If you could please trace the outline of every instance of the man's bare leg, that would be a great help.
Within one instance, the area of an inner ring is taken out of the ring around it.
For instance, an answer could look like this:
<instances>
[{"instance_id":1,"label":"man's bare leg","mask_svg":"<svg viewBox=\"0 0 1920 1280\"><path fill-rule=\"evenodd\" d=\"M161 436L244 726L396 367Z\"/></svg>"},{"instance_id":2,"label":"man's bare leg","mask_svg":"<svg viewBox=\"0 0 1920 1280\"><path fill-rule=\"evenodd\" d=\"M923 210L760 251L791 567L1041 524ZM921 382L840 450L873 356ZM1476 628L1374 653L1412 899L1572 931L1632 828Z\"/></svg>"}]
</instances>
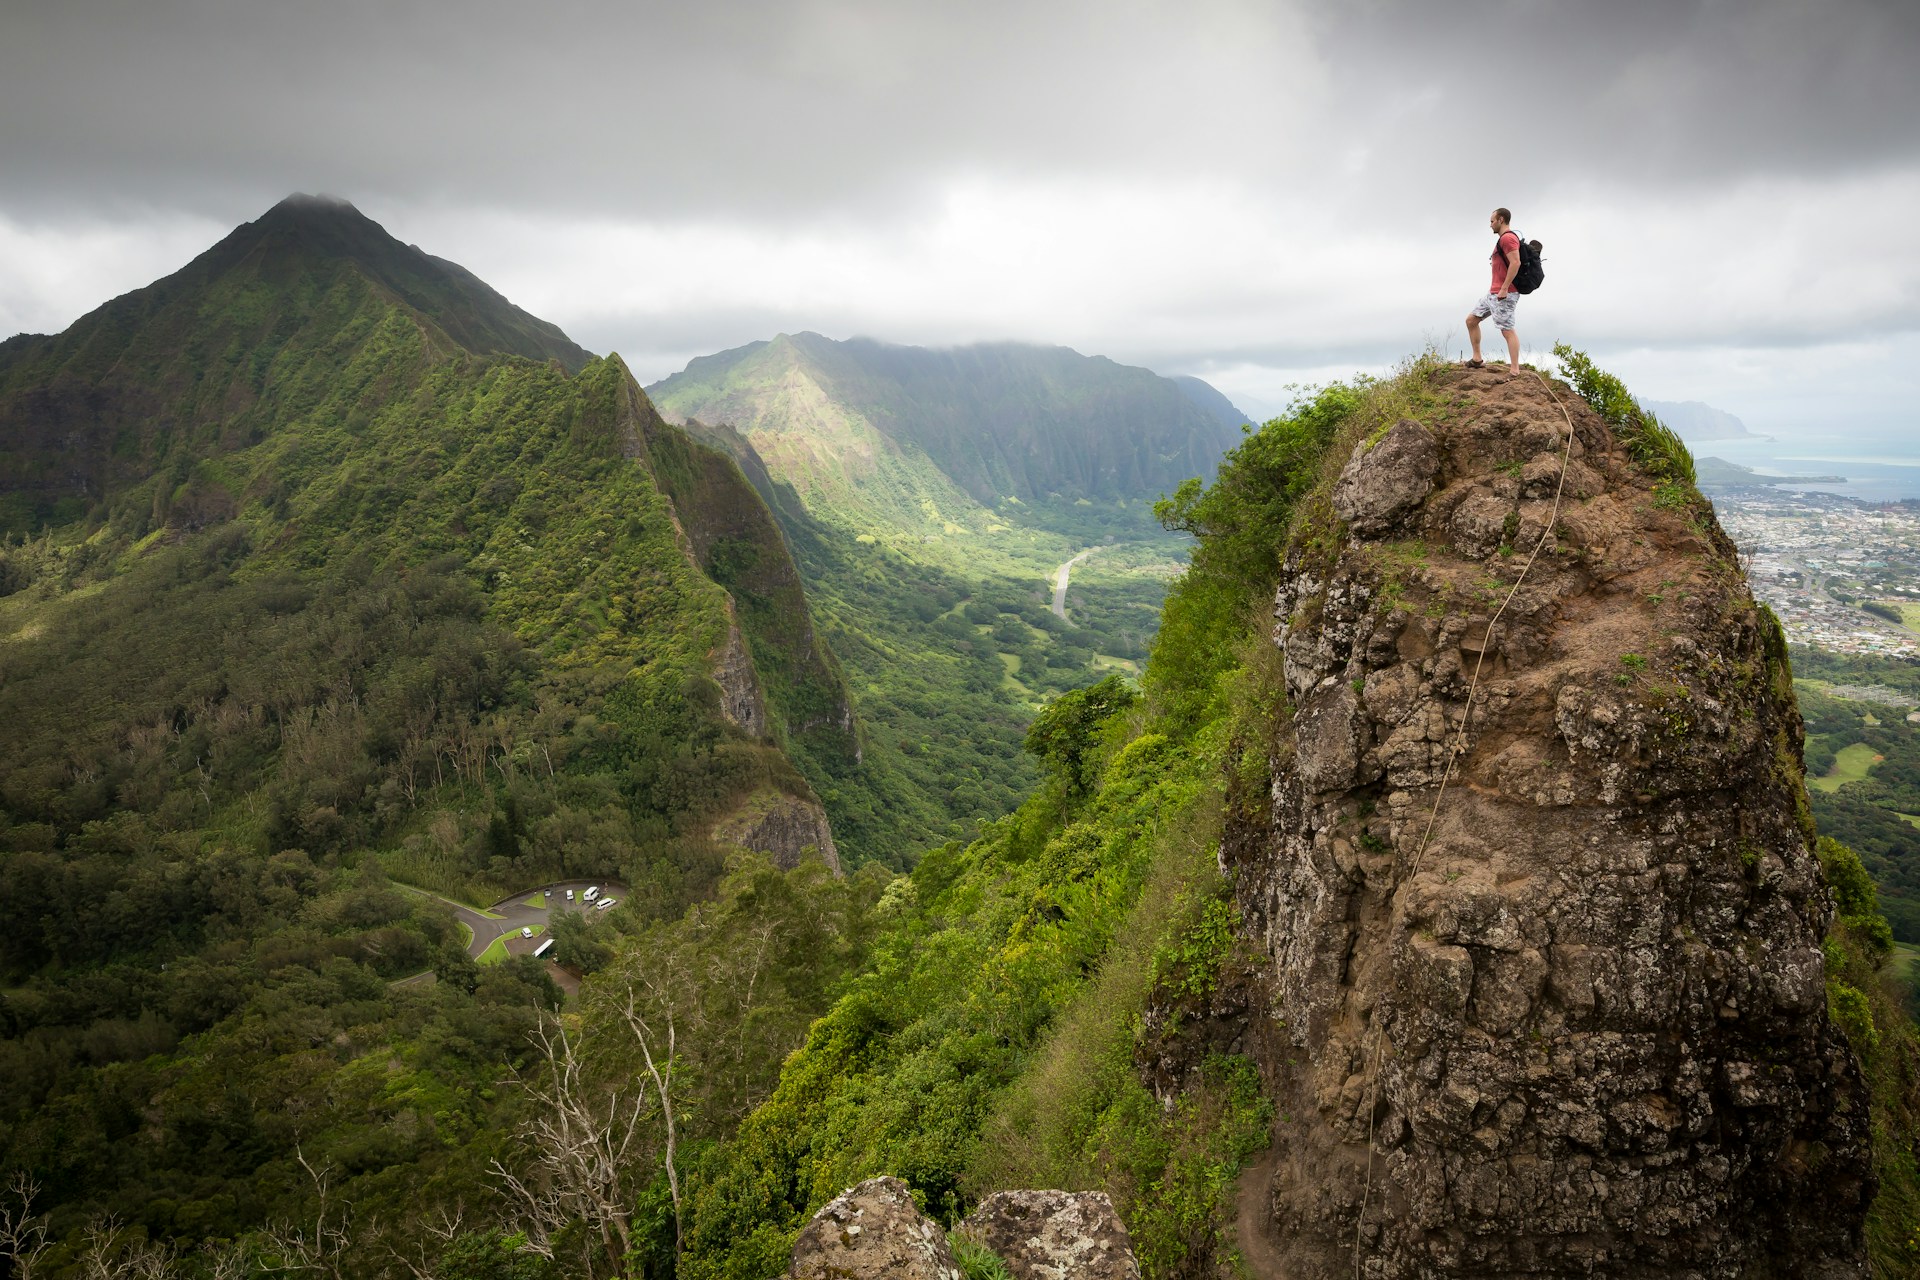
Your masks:
<instances>
[{"instance_id":1,"label":"man's bare leg","mask_svg":"<svg viewBox=\"0 0 1920 1280\"><path fill-rule=\"evenodd\" d=\"M1482 361L1480 320L1478 316L1470 314L1466 318L1466 325L1470 339L1472 351L1471 359L1476 362Z\"/></svg>"},{"instance_id":2,"label":"man's bare leg","mask_svg":"<svg viewBox=\"0 0 1920 1280\"><path fill-rule=\"evenodd\" d=\"M1516 375L1521 371L1520 364L1520 344L1516 330L1502 330L1509 353L1510 373ZM1476 342L1476 357L1478 352Z\"/></svg>"}]
</instances>

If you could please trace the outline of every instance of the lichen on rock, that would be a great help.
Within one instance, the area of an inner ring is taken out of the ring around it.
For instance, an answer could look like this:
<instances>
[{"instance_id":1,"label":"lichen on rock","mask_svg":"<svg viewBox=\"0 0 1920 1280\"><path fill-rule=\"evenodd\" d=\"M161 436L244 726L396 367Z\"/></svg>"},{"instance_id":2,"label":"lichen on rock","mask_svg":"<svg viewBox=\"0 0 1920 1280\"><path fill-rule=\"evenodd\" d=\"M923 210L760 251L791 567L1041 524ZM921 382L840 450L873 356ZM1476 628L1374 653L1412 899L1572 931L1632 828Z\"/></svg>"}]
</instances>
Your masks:
<instances>
[{"instance_id":1,"label":"lichen on rock","mask_svg":"<svg viewBox=\"0 0 1920 1280\"><path fill-rule=\"evenodd\" d=\"M831 1200L815 1214L796 1240L788 1274L793 1280L961 1280L961 1272L941 1227L917 1208L905 1182L889 1175L866 1180Z\"/></svg>"},{"instance_id":2,"label":"lichen on rock","mask_svg":"<svg viewBox=\"0 0 1920 1280\"><path fill-rule=\"evenodd\" d=\"M1005 1264L1015 1280L1139 1280L1140 1275L1128 1232L1107 1193L1052 1190L1000 1191L987 1197L959 1227L962 1234L993 1251Z\"/></svg>"}]
</instances>

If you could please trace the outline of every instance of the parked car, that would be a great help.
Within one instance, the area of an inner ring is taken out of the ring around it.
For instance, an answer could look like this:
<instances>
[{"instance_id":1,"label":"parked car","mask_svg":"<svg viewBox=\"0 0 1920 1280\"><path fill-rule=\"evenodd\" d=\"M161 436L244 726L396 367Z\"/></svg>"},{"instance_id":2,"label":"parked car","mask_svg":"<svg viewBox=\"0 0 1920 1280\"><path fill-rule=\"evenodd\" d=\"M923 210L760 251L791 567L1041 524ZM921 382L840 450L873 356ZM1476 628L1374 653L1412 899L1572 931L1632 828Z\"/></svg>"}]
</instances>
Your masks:
<instances>
[{"instance_id":1,"label":"parked car","mask_svg":"<svg viewBox=\"0 0 1920 1280\"><path fill-rule=\"evenodd\" d=\"M534 935L533 931L531 927L523 927L521 931L521 935L523 939L531 939Z\"/></svg>"},{"instance_id":2,"label":"parked car","mask_svg":"<svg viewBox=\"0 0 1920 1280\"><path fill-rule=\"evenodd\" d=\"M596 905L596 910L606 910L616 905L617 900L612 898L603 898Z\"/></svg>"},{"instance_id":3,"label":"parked car","mask_svg":"<svg viewBox=\"0 0 1920 1280\"><path fill-rule=\"evenodd\" d=\"M595 900L599 893L598 886L591 886L586 889L582 896L583 900L587 902L591 902Z\"/></svg>"},{"instance_id":4,"label":"parked car","mask_svg":"<svg viewBox=\"0 0 1920 1280\"><path fill-rule=\"evenodd\" d=\"M573 901L575 898L575 891L570 888L565 891L565 896L567 901Z\"/></svg>"}]
</instances>

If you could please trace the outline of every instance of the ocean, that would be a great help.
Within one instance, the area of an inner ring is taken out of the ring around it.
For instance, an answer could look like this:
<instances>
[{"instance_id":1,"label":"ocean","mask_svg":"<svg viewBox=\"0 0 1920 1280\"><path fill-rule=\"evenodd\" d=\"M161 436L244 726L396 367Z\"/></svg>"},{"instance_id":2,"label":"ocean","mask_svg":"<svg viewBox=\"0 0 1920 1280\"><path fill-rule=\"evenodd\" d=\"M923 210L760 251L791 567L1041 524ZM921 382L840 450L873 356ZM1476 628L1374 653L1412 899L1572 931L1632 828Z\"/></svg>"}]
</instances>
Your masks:
<instances>
[{"instance_id":1,"label":"ocean","mask_svg":"<svg viewBox=\"0 0 1920 1280\"><path fill-rule=\"evenodd\" d=\"M1873 436L1844 439L1813 435L1688 442L1695 457L1715 457L1773 475L1844 476L1847 482L1774 486L1782 490L1801 489L1841 494L1878 502L1920 498L1920 441Z\"/></svg>"}]
</instances>

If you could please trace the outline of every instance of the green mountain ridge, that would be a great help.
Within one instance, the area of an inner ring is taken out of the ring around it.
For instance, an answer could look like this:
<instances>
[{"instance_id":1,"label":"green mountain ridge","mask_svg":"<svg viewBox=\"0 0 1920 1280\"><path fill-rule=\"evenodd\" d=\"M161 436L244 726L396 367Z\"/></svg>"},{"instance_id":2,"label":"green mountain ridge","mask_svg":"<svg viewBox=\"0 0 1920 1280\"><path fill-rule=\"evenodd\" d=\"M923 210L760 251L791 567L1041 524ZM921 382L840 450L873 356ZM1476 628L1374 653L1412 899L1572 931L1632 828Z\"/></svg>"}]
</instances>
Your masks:
<instances>
[{"instance_id":1,"label":"green mountain ridge","mask_svg":"<svg viewBox=\"0 0 1920 1280\"><path fill-rule=\"evenodd\" d=\"M0 530L13 532L73 519L106 493L139 479L166 460L203 455L251 439L274 419L275 409L261 400L286 374L273 363L366 303L369 295L405 308L434 352L508 353L580 370L591 357L554 326L521 311L464 269L400 243L346 202L296 195L236 230L173 275L102 305L59 335L18 335L0 344ZM245 308L229 307L239 281L253 282Z\"/></svg>"},{"instance_id":2,"label":"green mountain ridge","mask_svg":"<svg viewBox=\"0 0 1920 1280\"><path fill-rule=\"evenodd\" d=\"M581 925L554 918L555 954L583 973L633 949L714 945L732 957L796 946L809 959L746 980L755 1022L730 1041L745 1058L708 1082L718 1124L735 1093L790 1049L842 968L858 962L877 874L840 871L815 780L842 795L862 795L859 725L775 519L736 462L662 419L618 356L596 359L455 267L396 242L346 204L296 198L241 228L176 274L106 305L58 336L14 338L0 354L0 438L9 533L0 543L0 1016L0 1171L31 1170L32 1201L0 1186L0 1213L52 1212L51 1274L120 1274L150 1241L219 1244L307 1214L317 1167L354 1203L397 1221L426 1186L460 1199L487 1194L486 1162L504 1153L518 1098L499 1082L535 1065L529 1034L563 999L544 965L470 937L438 894L477 905L569 878L617 886L620 906ZM101 1214L131 1226L86 1244Z\"/></svg>"},{"instance_id":3,"label":"green mountain ridge","mask_svg":"<svg viewBox=\"0 0 1920 1280\"><path fill-rule=\"evenodd\" d=\"M648 389L668 416L725 424L737 429L812 508L848 523L885 521L896 528L940 533L985 532L1004 503L1150 498L1210 469L1239 436L1243 418L1215 391L1210 398L1175 380L1065 348L1002 343L947 349L896 346L862 338L839 342L805 331L703 357Z\"/></svg>"},{"instance_id":4,"label":"green mountain ridge","mask_svg":"<svg viewBox=\"0 0 1920 1280\"><path fill-rule=\"evenodd\" d=\"M120 594L173 603L157 565L212 555L212 563L172 570L187 599L207 573L237 585L284 580L295 612L315 604L344 570L350 585L452 575L477 588L488 628L503 628L542 679L567 684L557 701L597 712L630 735L657 713L686 733L709 721L740 736L744 753L790 746L813 767L858 754L851 708L835 663L814 632L800 579L769 512L733 462L663 421L617 357L599 361L453 265L399 244L348 204L296 196L241 228L176 274L99 309L56 338L13 339L0 366L0 447L7 454L12 516L38 535L6 553L8 700L28 726L66 675L137 641L131 632L71 630L77 610L108 611ZM157 714L189 729L200 715L166 687L192 680L138 661L114 662L118 705L97 703L89 730ZM50 821L57 834L100 805L63 814L42 789L36 733L22 732L4 763L17 788L4 794L13 821ZM207 670L212 710L246 698ZM781 760L779 786L811 801L811 789ZM393 822L366 814L351 836L370 840ZM66 663L46 666L54 637L71 646ZM348 795L329 807L341 819L364 804ZM537 744L504 740L495 747L508 758ZM84 522L60 521L84 503Z\"/></svg>"},{"instance_id":5,"label":"green mountain ridge","mask_svg":"<svg viewBox=\"0 0 1920 1280\"><path fill-rule=\"evenodd\" d=\"M1245 419L1214 389L1058 347L1000 344L934 351L802 332L704 357L650 389L663 410L695 436L733 456L778 518L863 716L869 795L888 798L878 807L830 787L826 795L838 829L911 853L960 834L1012 807L1035 779L1019 744L1024 726L1045 699L1117 671L1138 672L1169 576L1177 572L1189 540L1157 523L1153 501L1212 468L1226 441L1240 439ZM1075 560L1063 614L1052 613L1055 575Z\"/></svg>"}]
</instances>

